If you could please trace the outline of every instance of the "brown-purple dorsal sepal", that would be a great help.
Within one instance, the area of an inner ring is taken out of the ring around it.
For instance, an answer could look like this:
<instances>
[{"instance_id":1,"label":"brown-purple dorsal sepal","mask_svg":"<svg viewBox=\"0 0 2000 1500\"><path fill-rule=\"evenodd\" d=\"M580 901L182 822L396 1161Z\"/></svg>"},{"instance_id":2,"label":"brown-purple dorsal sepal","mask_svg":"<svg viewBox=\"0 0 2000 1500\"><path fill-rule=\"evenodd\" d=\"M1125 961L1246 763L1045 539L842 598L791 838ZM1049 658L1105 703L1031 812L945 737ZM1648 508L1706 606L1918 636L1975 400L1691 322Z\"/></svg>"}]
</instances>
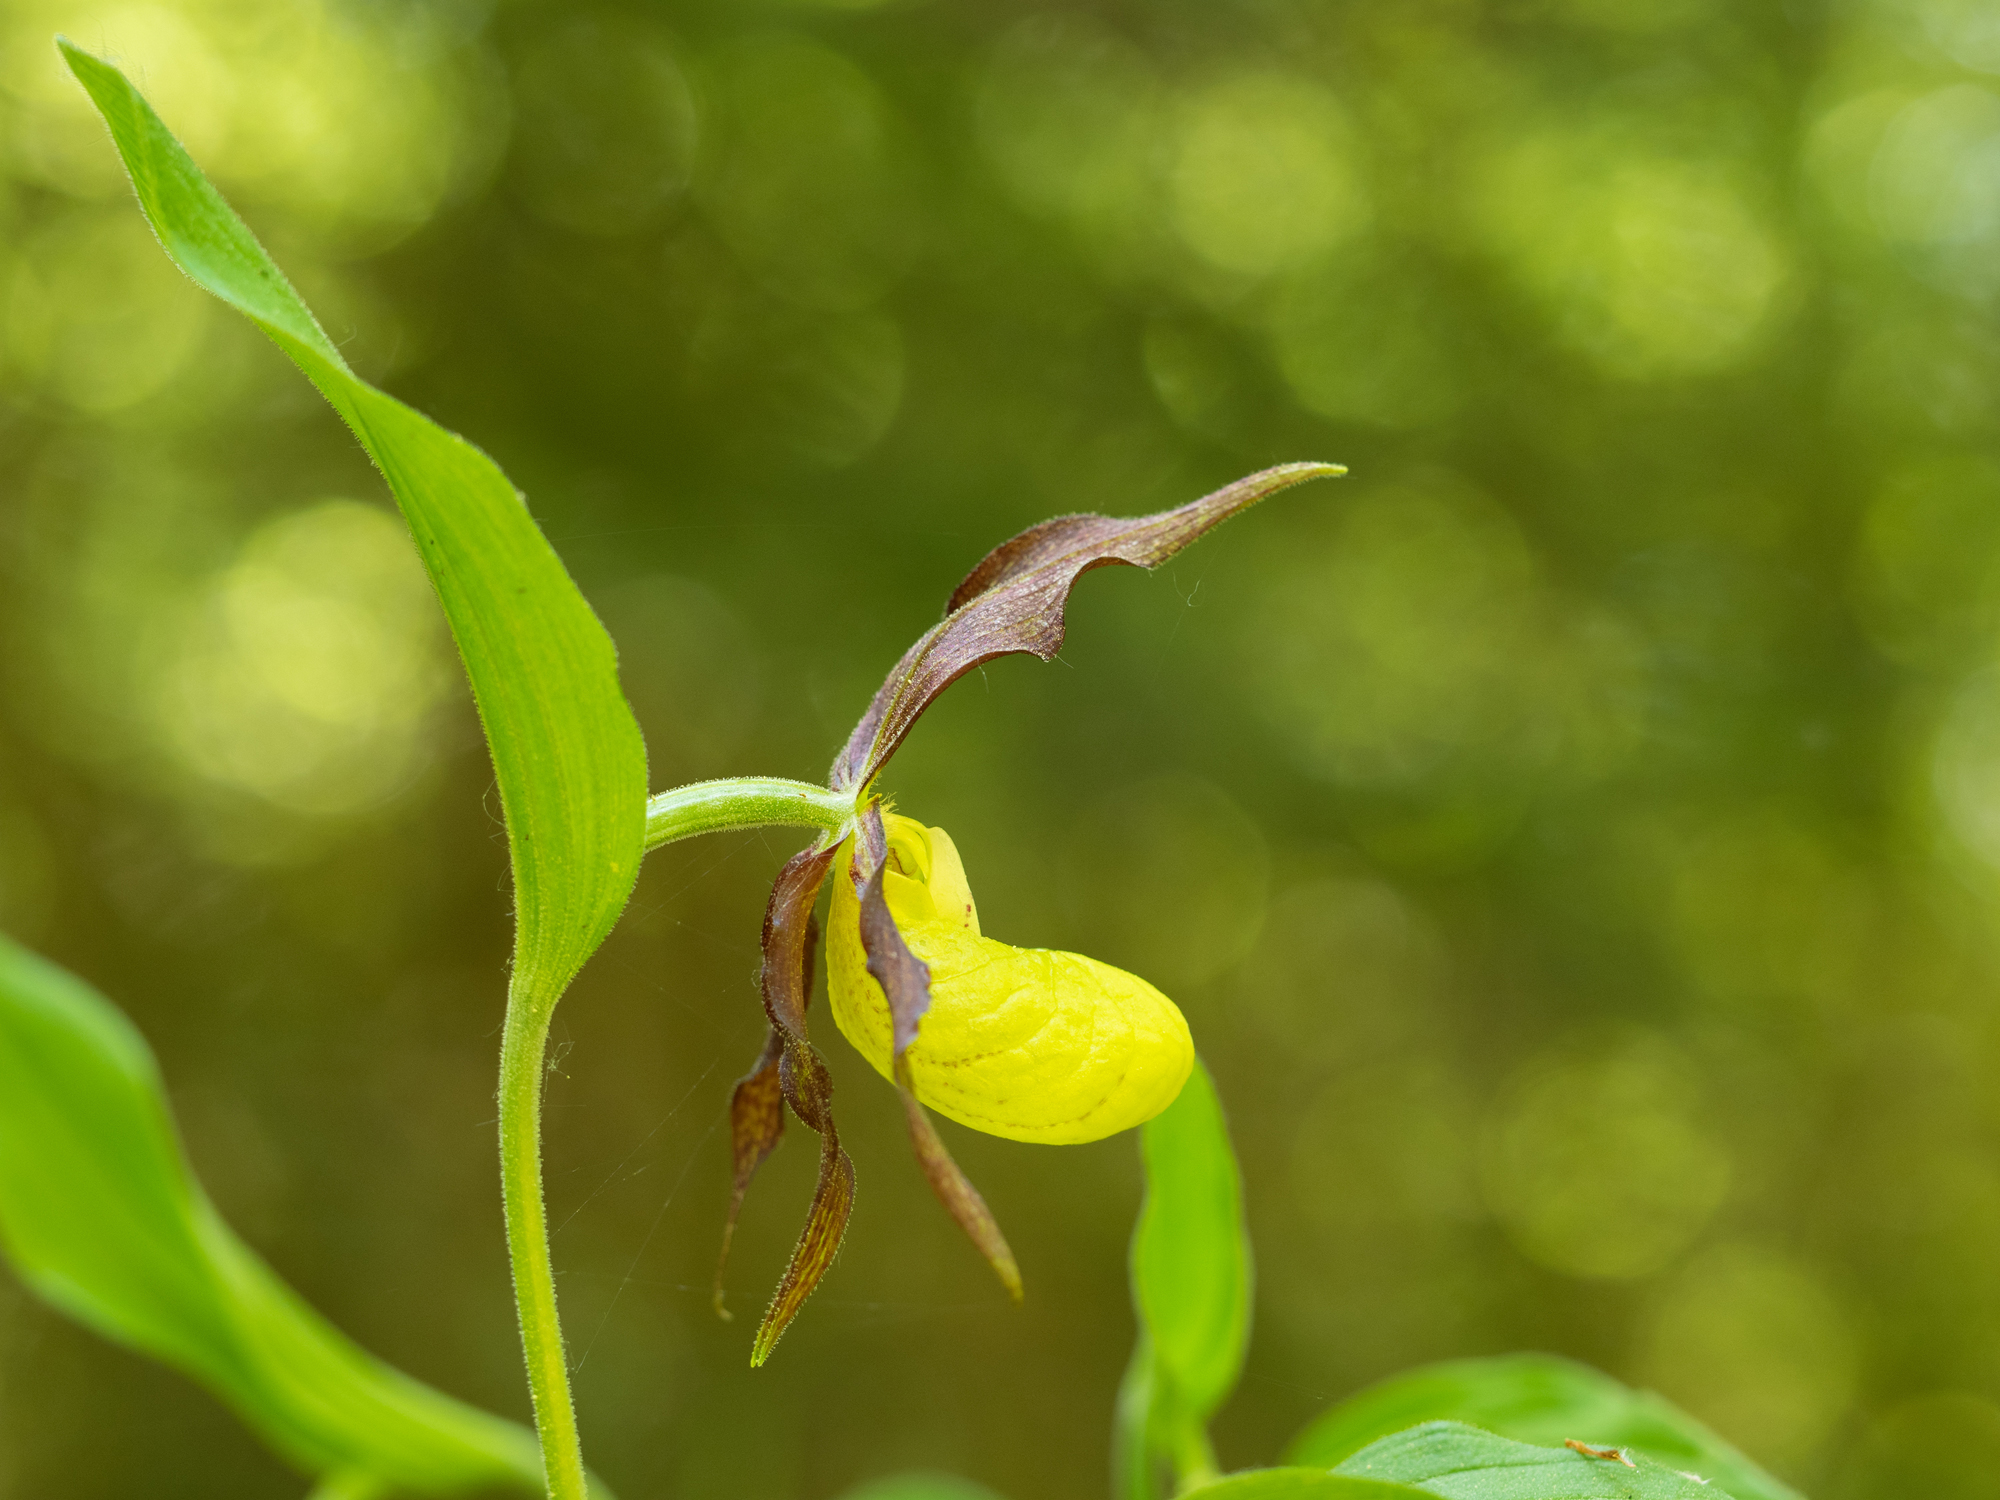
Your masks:
<instances>
[{"instance_id":1,"label":"brown-purple dorsal sepal","mask_svg":"<svg viewBox=\"0 0 2000 1500\"><path fill-rule=\"evenodd\" d=\"M1155 568L1220 523L1270 494L1306 480L1346 472L1338 465L1296 462L1267 469L1175 509L1132 519L1089 514L1060 517L1033 526L987 554L952 594L946 617L908 650L881 687L835 763L829 785L840 791L859 790L880 770L927 707L953 681L980 664L1006 654L1029 653L1050 661L1063 645L1066 598L1077 577L1094 568L1115 564Z\"/></svg>"}]
</instances>

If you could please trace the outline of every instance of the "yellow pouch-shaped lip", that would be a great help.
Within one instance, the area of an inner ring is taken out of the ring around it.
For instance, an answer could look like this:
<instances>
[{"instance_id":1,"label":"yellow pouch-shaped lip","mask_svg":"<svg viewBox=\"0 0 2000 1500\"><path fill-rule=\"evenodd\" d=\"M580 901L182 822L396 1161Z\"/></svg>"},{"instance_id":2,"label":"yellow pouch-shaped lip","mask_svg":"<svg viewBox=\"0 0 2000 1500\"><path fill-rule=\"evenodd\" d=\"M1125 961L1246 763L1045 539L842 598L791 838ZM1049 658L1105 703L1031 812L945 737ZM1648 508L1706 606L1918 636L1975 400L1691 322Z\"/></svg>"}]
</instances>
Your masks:
<instances>
[{"instance_id":1,"label":"yellow pouch-shaped lip","mask_svg":"<svg viewBox=\"0 0 2000 1500\"><path fill-rule=\"evenodd\" d=\"M1186 1022L1172 1002L1146 982L1092 958L1049 950L1015 948L982 935L958 853L946 833L894 814L884 814L891 861L884 875L884 895L906 943L931 971L931 1003L908 1054L914 1091L923 1103L971 1128L1022 1141L1063 1144L1093 1141L1145 1122L1171 1103L1192 1071L1194 1052ZM841 850L834 873L828 947L830 1005L841 1031L884 1077L893 1078L892 1021L885 995L866 969L849 845Z\"/></svg>"}]
</instances>

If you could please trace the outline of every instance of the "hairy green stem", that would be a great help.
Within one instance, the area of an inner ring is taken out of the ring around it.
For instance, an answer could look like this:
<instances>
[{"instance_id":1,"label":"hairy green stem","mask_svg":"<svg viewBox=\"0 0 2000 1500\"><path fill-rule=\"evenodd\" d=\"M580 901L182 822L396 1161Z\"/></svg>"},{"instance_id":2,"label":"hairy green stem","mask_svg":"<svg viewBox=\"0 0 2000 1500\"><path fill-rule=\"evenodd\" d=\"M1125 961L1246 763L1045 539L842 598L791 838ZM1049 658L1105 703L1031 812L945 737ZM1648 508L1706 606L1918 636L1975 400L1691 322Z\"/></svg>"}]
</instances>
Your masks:
<instances>
[{"instance_id":1,"label":"hairy green stem","mask_svg":"<svg viewBox=\"0 0 2000 1500\"><path fill-rule=\"evenodd\" d=\"M1114 1434L1112 1448L1112 1500L1159 1500L1159 1486L1148 1432L1156 1377L1150 1342L1142 1324L1140 1334L1119 1389L1114 1410Z\"/></svg>"},{"instance_id":2,"label":"hairy green stem","mask_svg":"<svg viewBox=\"0 0 2000 1500\"><path fill-rule=\"evenodd\" d=\"M530 1004L510 992L503 1033L498 1094L504 1212L522 1339L549 1496L554 1500L587 1500L587 1484L561 1332L547 1222L540 1145L545 1052L553 1007ZM646 850L703 833L783 824L838 833L854 818L854 799L811 784L777 778L744 777L694 783L653 796L646 805Z\"/></svg>"},{"instance_id":3,"label":"hairy green stem","mask_svg":"<svg viewBox=\"0 0 2000 1500\"><path fill-rule=\"evenodd\" d=\"M1172 1457L1177 1481L1177 1495L1184 1495L1218 1479L1220 1472L1215 1453L1205 1429L1199 1424L1191 1424L1181 1435Z\"/></svg>"},{"instance_id":4,"label":"hairy green stem","mask_svg":"<svg viewBox=\"0 0 2000 1500\"><path fill-rule=\"evenodd\" d=\"M1186 1495L1220 1478L1219 1464L1204 1424L1179 1413L1169 1383L1157 1364L1150 1337L1143 1325L1117 1396L1114 1418L1112 1500L1161 1500L1161 1468L1172 1467L1175 1497Z\"/></svg>"},{"instance_id":5,"label":"hairy green stem","mask_svg":"<svg viewBox=\"0 0 2000 1500\"><path fill-rule=\"evenodd\" d=\"M855 816L854 798L813 784L779 778L743 777L691 783L651 797L647 804L645 847L649 851L671 842L709 832L777 825L808 827L836 833Z\"/></svg>"},{"instance_id":6,"label":"hairy green stem","mask_svg":"<svg viewBox=\"0 0 2000 1500\"><path fill-rule=\"evenodd\" d=\"M504 1211L522 1341L549 1496L554 1500L586 1500L587 1488L559 1321L543 1190L540 1130L545 1048L552 1009L519 1003L510 995L503 1032L498 1100Z\"/></svg>"}]
</instances>

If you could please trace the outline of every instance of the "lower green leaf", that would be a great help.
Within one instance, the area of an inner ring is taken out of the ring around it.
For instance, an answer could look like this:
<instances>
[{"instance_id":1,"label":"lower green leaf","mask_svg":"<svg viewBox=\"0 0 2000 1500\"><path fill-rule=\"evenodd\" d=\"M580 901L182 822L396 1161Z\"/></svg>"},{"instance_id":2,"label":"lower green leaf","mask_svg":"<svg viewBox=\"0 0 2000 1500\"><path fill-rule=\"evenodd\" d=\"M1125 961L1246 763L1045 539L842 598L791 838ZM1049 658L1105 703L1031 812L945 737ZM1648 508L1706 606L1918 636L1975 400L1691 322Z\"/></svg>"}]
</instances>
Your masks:
<instances>
[{"instance_id":1,"label":"lower green leaf","mask_svg":"<svg viewBox=\"0 0 2000 1500\"><path fill-rule=\"evenodd\" d=\"M1159 1376L1149 1342L1142 1328L1117 1394L1114 1412L1112 1452L1112 1500L1159 1500L1163 1493L1160 1477L1159 1442L1155 1434L1167 1424L1154 1416Z\"/></svg>"},{"instance_id":2,"label":"lower green leaf","mask_svg":"<svg viewBox=\"0 0 2000 1500\"><path fill-rule=\"evenodd\" d=\"M1240 1176L1219 1097L1204 1065L1198 1060L1178 1099L1141 1130L1147 1193L1131 1246L1130 1277L1140 1336L1119 1397L1114 1449L1115 1493L1123 1500L1152 1500L1158 1489L1153 1466L1168 1464L1183 1483L1214 1472L1205 1423L1231 1392L1241 1371L1250 1328L1251 1253L1242 1215Z\"/></svg>"},{"instance_id":3,"label":"lower green leaf","mask_svg":"<svg viewBox=\"0 0 2000 1500\"><path fill-rule=\"evenodd\" d=\"M1142 1145L1148 1189L1131 1249L1132 1290L1160 1368L1170 1376L1192 1419L1206 1421L1237 1383L1248 1342L1250 1319L1250 1250L1243 1222L1240 1177L1221 1103L1205 1066L1198 1062L1176 1101L1142 1128Z\"/></svg>"},{"instance_id":4,"label":"lower green leaf","mask_svg":"<svg viewBox=\"0 0 2000 1500\"><path fill-rule=\"evenodd\" d=\"M1200 1496L1204 1500L1429 1500L1429 1492L1392 1482L1333 1474L1321 1469L1291 1467L1246 1471L1183 1492L1184 1497Z\"/></svg>"},{"instance_id":5,"label":"lower green leaf","mask_svg":"<svg viewBox=\"0 0 2000 1500\"><path fill-rule=\"evenodd\" d=\"M254 321L320 389L380 468L406 519L459 647L490 749L512 860L516 931L509 1000L545 1016L620 916L633 886L644 846L647 773L643 741L620 685L614 646L506 475L479 449L357 377L280 270L130 81L113 65L57 38L64 59L102 116L160 246L192 280Z\"/></svg>"},{"instance_id":6,"label":"lower green leaf","mask_svg":"<svg viewBox=\"0 0 2000 1500\"><path fill-rule=\"evenodd\" d=\"M1769 1475L1704 1425L1652 1392L1636 1391L1581 1363L1549 1355L1531 1353L1446 1362L1403 1373L1362 1391L1323 1414L1294 1441L1285 1457L1292 1464L1331 1467L1379 1438L1430 1420L1462 1421L1523 1442L1554 1446L1573 1438L1598 1446L1625 1446L1675 1469L1697 1473L1725 1487L1736 1500L1802 1500L1798 1492Z\"/></svg>"},{"instance_id":7,"label":"lower green leaf","mask_svg":"<svg viewBox=\"0 0 2000 1500\"><path fill-rule=\"evenodd\" d=\"M843 1493L839 1500L1002 1500L995 1492L979 1484L947 1474L926 1472L914 1472L867 1481Z\"/></svg>"},{"instance_id":8,"label":"lower green leaf","mask_svg":"<svg viewBox=\"0 0 2000 1500\"><path fill-rule=\"evenodd\" d=\"M186 1166L153 1057L139 1033L115 1007L73 976L0 936L0 1249L31 1291L104 1336L182 1370L226 1402L279 1454L306 1472L334 1480L337 1495L389 1490L441 1496L496 1486L541 1492L544 1477L538 1446L530 1431L446 1397L367 1354L319 1316L222 1222Z\"/></svg>"},{"instance_id":9,"label":"lower green leaf","mask_svg":"<svg viewBox=\"0 0 2000 1500\"><path fill-rule=\"evenodd\" d=\"M1437 1421L1377 1440L1339 1465L1336 1474L1389 1481L1450 1500L1736 1500L1716 1484L1621 1448L1572 1445L1555 1449L1517 1442L1462 1423Z\"/></svg>"}]
</instances>

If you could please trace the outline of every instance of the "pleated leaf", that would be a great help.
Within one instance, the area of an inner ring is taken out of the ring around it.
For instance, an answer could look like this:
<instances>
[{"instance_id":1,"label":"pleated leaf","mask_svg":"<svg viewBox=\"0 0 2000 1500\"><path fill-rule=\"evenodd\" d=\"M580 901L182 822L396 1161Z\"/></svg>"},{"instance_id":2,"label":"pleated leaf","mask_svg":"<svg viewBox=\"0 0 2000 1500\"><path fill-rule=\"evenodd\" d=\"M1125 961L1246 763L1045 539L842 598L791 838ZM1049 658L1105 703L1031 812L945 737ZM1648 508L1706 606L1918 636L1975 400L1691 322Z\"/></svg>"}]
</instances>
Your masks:
<instances>
[{"instance_id":1,"label":"pleated leaf","mask_svg":"<svg viewBox=\"0 0 2000 1500\"><path fill-rule=\"evenodd\" d=\"M1448 1500L1739 1500L1704 1476L1675 1470L1647 1457L1616 1448L1546 1447L1520 1443L1466 1424L1438 1421L1380 1439L1338 1465L1337 1474L1396 1482Z\"/></svg>"},{"instance_id":2,"label":"pleated leaf","mask_svg":"<svg viewBox=\"0 0 2000 1500\"><path fill-rule=\"evenodd\" d=\"M279 1454L302 1470L429 1496L501 1487L539 1493L544 1481L539 1449L530 1431L454 1400L393 1369L359 1348L310 1308L221 1220L186 1165L152 1054L137 1031L113 1005L68 973L0 936L0 1249L22 1280L41 1298L104 1336L186 1373L225 1402Z\"/></svg>"},{"instance_id":3,"label":"pleated leaf","mask_svg":"<svg viewBox=\"0 0 2000 1500\"><path fill-rule=\"evenodd\" d=\"M995 1492L979 1484L947 1474L927 1472L914 1472L867 1481L843 1493L838 1500L1002 1500Z\"/></svg>"},{"instance_id":4,"label":"pleated leaf","mask_svg":"<svg viewBox=\"0 0 2000 1500\"><path fill-rule=\"evenodd\" d=\"M1184 1492L1187 1497L1199 1496L1204 1500L1430 1500L1427 1492L1399 1484L1333 1474L1319 1469L1290 1467L1245 1471Z\"/></svg>"},{"instance_id":5,"label":"pleated leaf","mask_svg":"<svg viewBox=\"0 0 2000 1500\"><path fill-rule=\"evenodd\" d=\"M1235 1388L1247 1347L1250 1326L1251 1256L1243 1220L1240 1178L1221 1103L1207 1070L1199 1061L1177 1101L1142 1128L1147 1189L1131 1250L1132 1291L1158 1363L1174 1384L1179 1399L1191 1414L1205 1422Z\"/></svg>"},{"instance_id":6,"label":"pleated leaf","mask_svg":"<svg viewBox=\"0 0 2000 1500\"><path fill-rule=\"evenodd\" d=\"M1550 1355L1529 1353L1440 1363L1399 1374L1358 1393L1317 1418L1289 1447L1287 1463L1331 1467L1379 1438L1431 1420L1461 1421L1525 1443L1555 1446L1573 1438L1599 1447L1626 1447L1675 1469L1697 1473L1725 1488L1737 1500L1803 1500L1799 1493L1771 1476L1703 1424L1652 1392L1636 1391L1587 1366Z\"/></svg>"},{"instance_id":7,"label":"pleated leaf","mask_svg":"<svg viewBox=\"0 0 2000 1500\"><path fill-rule=\"evenodd\" d=\"M389 482L441 601L464 662L492 755L511 851L517 926L511 986L515 1001L545 1015L615 922L629 895L642 853L647 785L643 743L618 681L614 646L502 471L481 451L356 377L278 268L142 97L117 69L63 40L62 53L109 126L142 208L167 254L196 283L250 318L299 366L352 429Z\"/></svg>"},{"instance_id":8,"label":"pleated leaf","mask_svg":"<svg viewBox=\"0 0 2000 1500\"><path fill-rule=\"evenodd\" d=\"M1240 1176L1218 1094L1199 1059L1177 1100L1141 1130L1147 1192L1131 1246L1130 1277L1140 1336L1119 1397L1115 1460L1119 1500L1150 1500L1161 1492L1156 1473L1164 1463L1184 1479L1212 1465L1205 1424L1235 1387L1247 1348L1251 1313L1251 1251L1243 1220Z\"/></svg>"}]
</instances>

